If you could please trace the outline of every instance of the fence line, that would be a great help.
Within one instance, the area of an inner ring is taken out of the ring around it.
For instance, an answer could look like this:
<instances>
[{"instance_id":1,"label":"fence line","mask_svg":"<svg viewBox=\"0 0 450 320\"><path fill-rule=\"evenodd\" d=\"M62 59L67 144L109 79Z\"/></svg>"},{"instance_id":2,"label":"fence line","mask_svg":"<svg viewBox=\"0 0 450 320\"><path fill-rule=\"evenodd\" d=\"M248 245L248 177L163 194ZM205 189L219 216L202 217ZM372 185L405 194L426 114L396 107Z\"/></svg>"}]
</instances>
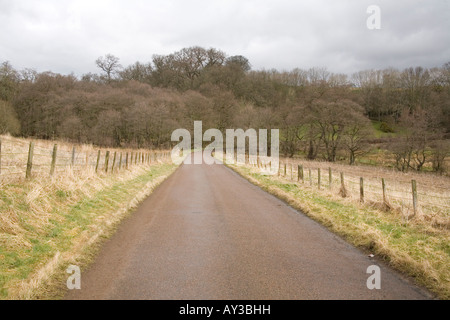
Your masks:
<instances>
[{"instance_id":1,"label":"fence line","mask_svg":"<svg viewBox=\"0 0 450 320\"><path fill-rule=\"evenodd\" d=\"M338 193L346 197L351 197L363 203L370 201L380 202L389 208L395 204L407 209L412 210L414 216L419 213L432 214L438 214L446 218L450 218L450 188L436 187L436 189L443 190L443 192L420 190L420 182L411 177L410 183L404 183L386 179L381 176L377 178L352 175L350 171L332 170L330 166L326 169L317 167L307 166L308 162L300 162L292 163L280 162L277 176L297 184L303 185L308 188L332 191L333 192L338 191ZM245 165L253 167L265 168L259 161L246 161ZM343 188L346 192L341 192ZM432 202L435 198L437 202Z\"/></svg>"},{"instance_id":2,"label":"fence line","mask_svg":"<svg viewBox=\"0 0 450 320\"><path fill-rule=\"evenodd\" d=\"M150 165L156 162L170 160L170 152L163 150L143 150L95 148L93 146L79 145L69 145L63 142L61 147L57 144L45 141L32 141L26 143L20 140L7 137L0 137L0 181L11 177L16 178L20 175L26 179L44 175L52 176L65 171L68 169L78 172L91 168L98 172L113 173L121 170L128 169L133 166ZM128 154L132 155L131 160ZM43 144L47 146L39 145Z\"/></svg>"}]
</instances>

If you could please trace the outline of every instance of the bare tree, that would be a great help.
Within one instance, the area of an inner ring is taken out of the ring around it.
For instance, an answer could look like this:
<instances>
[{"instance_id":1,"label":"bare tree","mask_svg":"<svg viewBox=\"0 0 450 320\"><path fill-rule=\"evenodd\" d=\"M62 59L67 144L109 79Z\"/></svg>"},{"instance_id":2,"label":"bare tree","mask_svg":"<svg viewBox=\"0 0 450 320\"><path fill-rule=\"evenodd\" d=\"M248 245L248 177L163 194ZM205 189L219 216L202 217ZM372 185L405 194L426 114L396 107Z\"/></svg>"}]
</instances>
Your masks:
<instances>
[{"instance_id":1,"label":"bare tree","mask_svg":"<svg viewBox=\"0 0 450 320\"><path fill-rule=\"evenodd\" d=\"M16 71L8 61L6 61L0 64L0 99L4 100L9 101L13 98L17 91L17 86L19 78L18 72Z\"/></svg>"},{"instance_id":2,"label":"bare tree","mask_svg":"<svg viewBox=\"0 0 450 320\"><path fill-rule=\"evenodd\" d=\"M154 66L153 77L156 85L160 85L166 87L174 87L180 90L193 89L195 82L206 69L223 65L225 61L225 53L222 52L213 48L207 50L201 47L195 46L194 47L184 48L170 55L153 55L153 62Z\"/></svg>"},{"instance_id":3,"label":"bare tree","mask_svg":"<svg viewBox=\"0 0 450 320\"><path fill-rule=\"evenodd\" d=\"M391 150L395 155L397 169L405 172L411 169L421 171L426 163L431 160L431 156L434 154L434 160L436 163L436 168L439 168L441 154L430 148L434 145L439 146L436 142L443 138L443 132L439 125L439 119L443 116L440 112L439 108L430 106L427 109L419 108L412 112L406 107L403 111L399 119L399 126L404 132L402 136L398 137L391 146ZM444 152L444 158L446 156Z\"/></svg>"},{"instance_id":4,"label":"bare tree","mask_svg":"<svg viewBox=\"0 0 450 320\"><path fill-rule=\"evenodd\" d=\"M133 80L145 83L150 83L153 69L150 63L146 64L143 64L139 62L136 62L136 63L128 67L122 71L120 73L120 78L124 80Z\"/></svg>"},{"instance_id":5,"label":"bare tree","mask_svg":"<svg viewBox=\"0 0 450 320\"><path fill-rule=\"evenodd\" d=\"M24 70L20 71L20 77L21 81L34 82L36 79L38 74L36 70L29 68L25 68Z\"/></svg>"},{"instance_id":6,"label":"bare tree","mask_svg":"<svg viewBox=\"0 0 450 320\"><path fill-rule=\"evenodd\" d=\"M374 118L377 116L379 121L381 120L382 109L381 105L382 105L381 99L382 95L383 73L379 70L364 70L353 74L352 76L352 80L354 84L361 93L362 101L361 103L370 116Z\"/></svg>"},{"instance_id":7,"label":"bare tree","mask_svg":"<svg viewBox=\"0 0 450 320\"><path fill-rule=\"evenodd\" d=\"M446 159L450 154L450 141L448 140L438 140L440 141L435 141L430 145L431 147L431 157L432 167L433 171L443 174L446 170Z\"/></svg>"},{"instance_id":8,"label":"bare tree","mask_svg":"<svg viewBox=\"0 0 450 320\"><path fill-rule=\"evenodd\" d=\"M316 132L315 139L319 139L323 143L324 149L324 156L327 161L334 162L337 160L337 154L345 145L350 153L351 162L353 163L357 152L361 150L363 138L363 128L368 126L368 121L363 115L363 108L359 105L349 100L345 100L334 102L329 102L322 100L318 100L312 103L310 120L311 126L311 132Z\"/></svg>"},{"instance_id":9,"label":"bare tree","mask_svg":"<svg viewBox=\"0 0 450 320\"><path fill-rule=\"evenodd\" d=\"M368 145L367 140L373 133L373 127L372 127L369 119L364 116L362 112L356 112L355 113L353 109L351 117L354 118L348 124L344 131L343 143L345 148L348 152L349 158L349 164L351 165L355 164L356 157L365 154L368 150Z\"/></svg>"},{"instance_id":10,"label":"bare tree","mask_svg":"<svg viewBox=\"0 0 450 320\"><path fill-rule=\"evenodd\" d=\"M114 75L117 74L122 67L119 63L119 58L111 54L108 54L104 57L99 57L96 61L97 66L101 69L106 73L107 82L110 83Z\"/></svg>"},{"instance_id":11,"label":"bare tree","mask_svg":"<svg viewBox=\"0 0 450 320\"><path fill-rule=\"evenodd\" d=\"M208 58L207 60L206 67L221 66L225 63L226 55L225 53L219 50L213 48L209 48L206 53Z\"/></svg>"},{"instance_id":12,"label":"bare tree","mask_svg":"<svg viewBox=\"0 0 450 320\"><path fill-rule=\"evenodd\" d=\"M308 70L308 75L309 81L311 85L324 85L328 80L330 76L330 72L326 68L322 67L313 67Z\"/></svg>"},{"instance_id":13,"label":"bare tree","mask_svg":"<svg viewBox=\"0 0 450 320\"><path fill-rule=\"evenodd\" d=\"M246 57L239 55L237 56L233 56L226 59L226 65L230 66L231 65L235 66L239 68L244 72L247 72L251 70L251 65L249 61Z\"/></svg>"},{"instance_id":14,"label":"bare tree","mask_svg":"<svg viewBox=\"0 0 450 320\"><path fill-rule=\"evenodd\" d=\"M400 76L400 82L402 87L404 91L404 104L412 111L420 107L426 107L428 100L429 95L430 75L428 70L421 67L411 68L413 67L405 69Z\"/></svg>"}]
</instances>

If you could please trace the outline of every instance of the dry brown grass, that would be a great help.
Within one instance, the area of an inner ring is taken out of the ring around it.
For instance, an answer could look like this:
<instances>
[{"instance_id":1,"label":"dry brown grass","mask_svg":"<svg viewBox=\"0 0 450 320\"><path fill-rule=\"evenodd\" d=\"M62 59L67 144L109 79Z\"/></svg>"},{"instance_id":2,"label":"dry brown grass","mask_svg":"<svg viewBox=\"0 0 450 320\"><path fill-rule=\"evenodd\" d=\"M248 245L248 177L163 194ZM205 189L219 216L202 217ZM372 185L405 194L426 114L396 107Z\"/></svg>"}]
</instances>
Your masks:
<instances>
[{"instance_id":1,"label":"dry brown grass","mask_svg":"<svg viewBox=\"0 0 450 320\"><path fill-rule=\"evenodd\" d=\"M95 172L95 165L83 162L86 154L97 154L97 149L91 146L75 146L82 156L75 167L65 165L51 178L48 170L50 166L43 164L34 168L33 179L24 179L24 174L19 176L7 175L3 169L0 184L0 299L39 299L53 296L55 287L55 275L64 273L63 266L67 264L85 260L99 241L110 233L118 222L176 168L167 157L135 165L130 165L128 169L117 170L113 173L102 170ZM2 162L6 160L5 168L21 168L22 155L28 147L29 140L25 140L2 136L2 152L14 154L17 158L2 156ZM36 149L51 155L54 142L35 141ZM72 145L58 142L62 154L69 152L71 157Z\"/></svg>"},{"instance_id":2,"label":"dry brown grass","mask_svg":"<svg viewBox=\"0 0 450 320\"><path fill-rule=\"evenodd\" d=\"M92 145L78 144L74 144L62 141L51 141L45 140L16 138L9 135L0 135L0 139L2 144L1 152L0 183L5 182L20 181L25 178L28 156L30 142L34 142L34 148L32 170L33 177L38 178L49 176L51 167L53 147L57 143L57 155L55 169L55 175L60 174L67 175L70 168L77 175L86 171L94 171L97 165L98 151L102 152L101 153L98 169L99 172L106 170L105 158L106 152L110 150L110 156L108 168L111 171L113 164L114 152L117 156L114 170L118 170L120 156L122 153L122 166L125 166L127 152L129 155L129 164L136 162L136 154L150 154L150 162L156 161L169 151L138 149L128 149L100 148ZM72 167L72 157L73 147L75 151L74 165Z\"/></svg>"},{"instance_id":3,"label":"dry brown grass","mask_svg":"<svg viewBox=\"0 0 450 320\"><path fill-rule=\"evenodd\" d=\"M386 168L357 165L353 166L317 161L302 161L290 159L280 159L284 171L283 163L287 163L287 180L297 181L298 171L298 165L302 165L304 169L304 183L306 187L318 188L318 169L321 169L321 188L328 191L332 194L342 194L340 172L344 172L345 190L345 197L356 202L360 202L360 177L364 177L364 200L366 204L388 211L400 212L406 220L413 218L414 214L412 196L412 180L416 180L417 186L418 205L415 219L424 219L428 223L450 229L450 177L429 173L418 173L414 172L404 173ZM381 178L385 178L386 188L386 198L383 199ZM332 181L330 187L329 172L330 167L332 172ZM309 177L309 169L311 169L311 177Z\"/></svg>"}]
</instances>

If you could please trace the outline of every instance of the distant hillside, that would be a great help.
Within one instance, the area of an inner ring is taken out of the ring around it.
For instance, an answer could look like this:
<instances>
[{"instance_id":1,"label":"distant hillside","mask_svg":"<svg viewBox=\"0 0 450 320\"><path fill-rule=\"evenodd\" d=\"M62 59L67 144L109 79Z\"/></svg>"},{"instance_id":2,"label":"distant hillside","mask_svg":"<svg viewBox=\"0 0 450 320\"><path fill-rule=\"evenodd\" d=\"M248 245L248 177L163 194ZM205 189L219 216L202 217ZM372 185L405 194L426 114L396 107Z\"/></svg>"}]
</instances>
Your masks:
<instances>
[{"instance_id":1,"label":"distant hillside","mask_svg":"<svg viewBox=\"0 0 450 320\"><path fill-rule=\"evenodd\" d=\"M216 128L222 131L228 128L279 128L281 132L281 152L287 156L302 154L310 160L319 159L334 162L341 158L352 164L373 147L371 142L375 138L390 137L391 142L384 147L396 158L396 167L401 171L413 170L422 171L429 163L432 171L442 172L446 170L444 165L449 153L450 113L450 62L439 68L428 69L413 67L402 70L365 70L349 75L331 73L324 68L296 69L290 71L266 70L252 70L250 61L242 56L229 56L220 50L189 47L168 55L154 55L151 62L139 62L124 68L119 68L119 58L112 55L101 56L96 62L101 74L88 73L78 78L73 75L62 75L49 72L37 73L31 70L19 71L5 61L0 68L0 133L9 131L13 135L46 139L64 139L79 143L92 143L107 147L166 148L171 146L171 133L178 128L193 129L194 120L203 120L203 129Z\"/></svg>"}]
</instances>

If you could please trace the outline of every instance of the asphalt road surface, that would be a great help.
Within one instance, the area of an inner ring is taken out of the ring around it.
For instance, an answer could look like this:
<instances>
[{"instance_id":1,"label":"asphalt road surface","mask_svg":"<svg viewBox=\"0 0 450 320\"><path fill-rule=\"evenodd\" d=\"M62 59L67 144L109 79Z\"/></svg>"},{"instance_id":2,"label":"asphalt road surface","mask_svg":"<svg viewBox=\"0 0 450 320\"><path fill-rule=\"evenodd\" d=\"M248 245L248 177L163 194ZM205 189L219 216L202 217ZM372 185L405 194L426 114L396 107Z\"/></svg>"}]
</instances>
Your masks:
<instances>
[{"instance_id":1,"label":"asphalt road surface","mask_svg":"<svg viewBox=\"0 0 450 320\"><path fill-rule=\"evenodd\" d=\"M427 299L433 296L413 284L410 280L350 245L320 225L276 198L253 185L223 165L183 165L155 191L130 217L123 222L113 237L105 243L95 261L81 275L81 290L69 290L64 298L70 300L109 299L142 300L146 299L215 300L256 300L351 299ZM366 273L370 265L379 265L381 289L368 289L367 280L372 274Z\"/></svg>"}]
</instances>

